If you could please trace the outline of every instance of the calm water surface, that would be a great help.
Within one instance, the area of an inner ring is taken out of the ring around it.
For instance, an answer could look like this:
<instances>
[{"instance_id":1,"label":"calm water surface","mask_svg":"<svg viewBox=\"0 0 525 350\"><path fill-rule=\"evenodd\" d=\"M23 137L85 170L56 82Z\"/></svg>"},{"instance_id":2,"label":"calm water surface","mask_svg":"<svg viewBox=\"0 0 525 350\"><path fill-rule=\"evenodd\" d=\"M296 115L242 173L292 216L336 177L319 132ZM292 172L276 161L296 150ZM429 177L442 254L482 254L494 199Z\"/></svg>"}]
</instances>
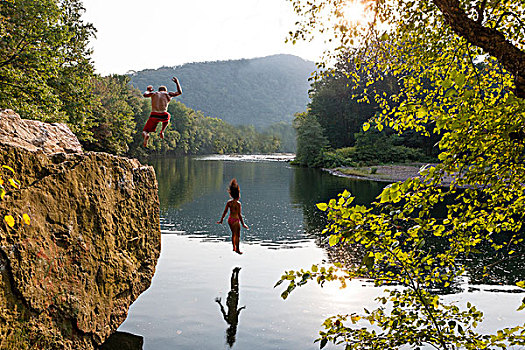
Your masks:
<instances>
[{"instance_id":1,"label":"calm water surface","mask_svg":"<svg viewBox=\"0 0 525 350\"><path fill-rule=\"evenodd\" d=\"M358 312L375 306L374 298L383 292L366 281L352 281L346 289L340 289L336 284L322 287L312 284L296 289L286 301L280 298L281 288L272 288L285 270L308 268L314 263L329 262L341 257L341 253L329 248L316 234L324 227L325 220L314 204L332 198L347 188L356 196L356 202L362 204L370 203L386 184L335 177L317 170L292 167L283 162L257 161L213 157L208 158L194 158L162 159L153 162L158 178L161 209L162 250L152 285L131 307L128 317L118 330L142 336L144 340L144 349L318 349L319 345L314 343L324 319L334 314ZM467 297L483 310L488 321L480 329L490 330L515 324L524 316L515 312L524 294L515 292L514 287L461 284L456 287L453 294L444 295L443 299L461 302ZM216 225L228 198L226 187L233 176L240 182L244 219L250 230L241 232L241 244L242 256L233 253L228 225Z\"/></svg>"}]
</instances>

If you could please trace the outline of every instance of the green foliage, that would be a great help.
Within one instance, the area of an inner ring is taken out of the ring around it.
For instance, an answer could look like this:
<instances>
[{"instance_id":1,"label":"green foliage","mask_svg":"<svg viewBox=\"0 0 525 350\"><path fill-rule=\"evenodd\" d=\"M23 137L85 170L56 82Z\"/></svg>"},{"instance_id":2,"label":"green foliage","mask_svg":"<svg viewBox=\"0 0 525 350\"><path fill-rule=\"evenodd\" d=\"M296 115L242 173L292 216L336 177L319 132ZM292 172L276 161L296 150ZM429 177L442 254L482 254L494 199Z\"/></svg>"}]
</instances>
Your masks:
<instances>
[{"instance_id":1,"label":"green foliage","mask_svg":"<svg viewBox=\"0 0 525 350\"><path fill-rule=\"evenodd\" d=\"M84 147L89 150L109 152L115 154L123 154L129 151L128 144L132 142L136 127L135 117L139 118L142 115L145 108L145 104L138 90L129 87L129 77L114 75L105 77L96 77L94 85L95 87L94 92L98 103L93 113L94 125L90 130L93 136L92 140L84 142Z\"/></svg>"},{"instance_id":2,"label":"green foliage","mask_svg":"<svg viewBox=\"0 0 525 350\"><path fill-rule=\"evenodd\" d=\"M436 293L436 286L447 287L471 273L466 261L497 252L503 259L484 267L484 276L496 266L525 251L523 224L525 169L524 162L525 94L523 89L525 34L522 21L516 21L525 11L523 2L421 1L365 2L377 22L369 24L350 23L343 18L345 1L293 0L296 11L306 18L291 35L291 41L316 35L315 30L332 33L328 37L339 42L338 49L327 54L331 57L352 57L356 66L366 70L367 74L348 74L356 86L364 84L370 88L362 99L373 101L381 108L370 122L364 124L364 131L371 132L371 124L380 131L387 127L401 133L413 130L424 135L439 136L440 163L421 172L422 177L388 185L370 208L352 204L353 199L348 191L318 208L327 211L330 222L325 231L329 245L350 245L363 253L361 264L322 270L316 267L308 271L289 271L280 280L289 282L285 296L297 286L313 279L322 284L326 281L371 277L377 285L394 284L399 286L378 299L379 307L360 315L341 315L327 320L319 341L322 347L331 342L353 349L390 349L408 345L414 348L428 344L439 349L491 349L525 345L525 325L520 324L489 334L480 334L475 328L482 320L482 313L468 301L465 305L445 304ZM386 72L397 81L400 90L389 96L374 86L381 78L376 71ZM439 241L441 249L435 249L434 241ZM363 328L362 322L375 326ZM445 179L453 179L449 185L445 185ZM525 306L516 306L522 313ZM523 281L513 281L520 287ZM446 213L437 215L439 208Z\"/></svg>"},{"instance_id":3,"label":"green foliage","mask_svg":"<svg viewBox=\"0 0 525 350\"><path fill-rule=\"evenodd\" d=\"M405 139L397 134L389 133L386 128L380 132L376 129L365 132L362 131L356 134L356 140L355 153L349 157L355 162L361 162L365 164L395 163L412 162L437 161L437 160L426 156L420 148L413 148L405 146Z\"/></svg>"},{"instance_id":4,"label":"green foliage","mask_svg":"<svg viewBox=\"0 0 525 350\"><path fill-rule=\"evenodd\" d=\"M334 69L317 76L318 80L312 85L311 98L308 113L315 116L321 126L330 146L335 149L355 146L355 152L343 158L339 157L337 153L325 153L323 167L334 167L359 162L367 164L412 162L437 161L431 157L437 155L434 145L440 140L438 136L430 137L421 135L412 131L408 131L400 135L394 135L394 131L390 128L379 125L371 131L367 131L370 127L369 119L375 116L380 107L377 101L368 99L368 91L372 90L381 95L392 106L396 105L399 101L393 102L391 97L400 92L397 82L392 76L378 73L372 68L368 72L364 66L357 68L354 60L343 54L338 60ZM375 80L370 81L366 78L372 76Z\"/></svg>"},{"instance_id":5,"label":"green foliage","mask_svg":"<svg viewBox=\"0 0 525 350\"><path fill-rule=\"evenodd\" d=\"M317 81L313 83L310 93L311 99L308 112L316 117L323 129L330 146L335 149L355 145L356 140L354 135L361 131L363 123L374 116L379 107L374 101L361 101L365 88L364 84L355 85L355 82L351 79L350 74L356 74L360 76L366 73L363 69L357 69L353 61L341 56L333 70L317 77ZM396 83L386 83L382 81L375 84L384 93L390 96L397 87Z\"/></svg>"},{"instance_id":6,"label":"green foliage","mask_svg":"<svg viewBox=\"0 0 525 350\"><path fill-rule=\"evenodd\" d=\"M190 155L194 154L259 153L270 153L278 151L281 146L280 137L286 137L289 133L289 127L282 125L276 125L273 131L262 133L256 131L254 127L242 126L236 127L216 118L205 117L202 113L187 107L182 103L174 101L169 104L169 111L172 115L171 124L165 132L165 138L163 141L153 132L148 149L144 149L142 145L143 141L142 131L151 111L151 104L150 100L143 98L140 92L131 86L129 77L120 75L113 75L104 77L95 76L90 79L93 87L92 104L92 115L89 128L85 130L91 136L82 140L83 145L86 150L109 152L114 154L144 157L153 154L167 154ZM77 128L77 135L83 134Z\"/></svg>"},{"instance_id":7,"label":"green foliage","mask_svg":"<svg viewBox=\"0 0 525 350\"><path fill-rule=\"evenodd\" d=\"M292 124L282 121L271 125L264 129L263 133L276 138L280 140L280 146L277 152L288 153L296 153L296 134Z\"/></svg>"},{"instance_id":8,"label":"green foliage","mask_svg":"<svg viewBox=\"0 0 525 350\"><path fill-rule=\"evenodd\" d=\"M384 189L373 209L353 204L354 199L347 190L337 198L317 205L318 209L327 212L331 223L324 231L330 234L329 242L331 246L339 244L358 245L363 253L362 264L343 267L337 264L328 268L314 265L309 271L290 271L285 273L278 284L289 280L289 285L282 295L285 299L295 288L313 280L322 285L327 282L340 281L344 288L347 279L363 277L374 279L376 286L396 284L406 288L385 291L386 295L377 299L381 307L370 312L366 309L364 314L341 315L327 319L325 323L326 332L321 332L321 341L331 341L337 344L345 344L353 349L385 349L396 348L404 344L415 346L430 344L441 349L453 349L457 348L478 349L503 347L503 340L516 345L525 345L525 327L519 326L503 330L495 336L478 334L474 329L482 320L482 313L468 302L466 312L459 306L442 303L437 295L432 292L437 284L446 287L466 272L460 261L466 257L478 254L482 241L480 233L475 240L466 231L461 234L446 231L449 219L434 219L427 208L418 212L424 201L419 191L424 190L433 202L446 191L426 186L420 179L412 179L401 183L394 183ZM365 323L379 327L379 331L366 328L358 328L343 325L348 319L354 325ZM429 242L437 238L447 247L443 250L435 250Z\"/></svg>"},{"instance_id":9,"label":"green foliage","mask_svg":"<svg viewBox=\"0 0 525 350\"><path fill-rule=\"evenodd\" d=\"M294 127L297 133L297 150L294 162L297 164L312 167L319 167L323 165L323 148L327 145L327 141L323 134L321 126L315 117L310 114L305 112L296 114L294 121Z\"/></svg>"},{"instance_id":10,"label":"green foliage","mask_svg":"<svg viewBox=\"0 0 525 350\"><path fill-rule=\"evenodd\" d=\"M131 149L132 155L143 151L147 154L171 154L184 155L209 154L256 153L274 153L280 148L280 140L275 136L257 132L253 126L234 126L216 118L206 117L200 112L189 108L180 102L175 101L170 103L168 110L172 116L170 126L166 129L164 140L160 139L157 134L151 133L150 145L147 150L142 150L142 129L149 113L137 119L137 127L135 140Z\"/></svg>"},{"instance_id":11,"label":"green foliage","mask_svg":"<svg viewBox=\"0 0 525 350\"><path fill-rule=\"evenodd\" d=\"M94 31L93 26L83 23L81 16L83 9L81 0L11 0L0 2L0 106L15 110L24 118L55 122L66 122L80 138L89 138L88 130L91 125L91 110L93 106L91 79L94 75L87 44Z\"/></svg>"},{"instance_id":12,"label":"green foliage","mask_svg":"<svg viewBox=\"0 0 525 350\"><path fill-rule=\"evenodd\" d=\"M233 125L253 125L260 129L282 121L291 123L295 112L304 110L308 102L308 93L309 85L308 78L315 67L313 63L292 55L277 55L262 58L185 64L181 66L145 70L129 74L133 85L144 91L147 85L165 85L166 77L177 76L180 80L185 92L178 99L190 108L201 111L205 115L219 118Z\"/></svg>"}]
</instances>

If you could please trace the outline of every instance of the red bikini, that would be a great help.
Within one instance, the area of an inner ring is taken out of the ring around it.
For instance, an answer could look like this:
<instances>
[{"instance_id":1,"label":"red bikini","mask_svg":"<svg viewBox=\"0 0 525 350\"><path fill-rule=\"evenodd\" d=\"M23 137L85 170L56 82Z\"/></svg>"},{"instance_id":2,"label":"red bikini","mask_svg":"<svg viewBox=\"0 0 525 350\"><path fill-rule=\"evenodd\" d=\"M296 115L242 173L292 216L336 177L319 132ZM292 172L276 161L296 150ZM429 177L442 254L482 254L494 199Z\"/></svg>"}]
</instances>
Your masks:
<instances>
[{"instance_id":1,"label":"red bikini","mask_svg":"<svg viewBox=\"0 0 525 350\"><path fill-rule=\"evenodd\" d=\"M228 219L228 223L231 225L236 224L234 223L240 222L240 219L239 218L235 218L230 216Z\"/></svg>"}]
</instances>

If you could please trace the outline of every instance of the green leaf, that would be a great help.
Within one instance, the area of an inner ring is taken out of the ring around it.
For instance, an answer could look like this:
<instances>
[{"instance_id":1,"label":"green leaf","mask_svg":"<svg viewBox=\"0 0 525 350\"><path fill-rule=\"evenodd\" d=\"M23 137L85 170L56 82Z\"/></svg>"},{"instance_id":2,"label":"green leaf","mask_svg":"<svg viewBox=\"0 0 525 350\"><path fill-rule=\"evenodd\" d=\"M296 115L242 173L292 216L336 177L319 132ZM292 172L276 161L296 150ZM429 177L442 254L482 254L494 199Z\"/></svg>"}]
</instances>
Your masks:
<instances>
[{"instance_id":1,"label":"green leaf","mask_svg":"<svg viewBox=\"0 0 525 350\"><path fill-rule=\"evenodd\" d=\"M2 168L4 168L10 171L14 174L15 174L15 173L14 169L6 165L2 165Z\"/></svg>"},{"instance_id":2,"label":"green leaf","mask_svg":"<svg viewBox=\"0 0 525 350\"><path fill-rule=\"evenodd\" d=\"M387 187L382 191L381 196L380 203L390 202L390 188Z\"/></svg>"},{"instance_id":3,"label":"green leaf","mask_svg":"<svg viewBox=\"0 0 525 350\"><path fill-rule=\"evenodd\" d=\"M443 82L442 86L445 90L449 88L453 85L453 81L449 79L447 79Z\"/></svg>"},{"instance_id":4,"label":"green leaf","mask_svg":"<svg viewBox=\"0 0 525 350\"><path fill-rule=\"evenodd\" d=\"M320 343L320 349L323 349L327 344L328 340L327 338L323 338Z\"/></svg>"},{"instance_id":5,"label":"green leaf","mask_svg":"<svg viewBox=\"0 0 525 350\"><path fill-rule=\"evenodd\" d=\"M363 265L365 265L366 266L368 270L372 270L374 264L375 258L373 254L371 255L373 256L366 255L363 259Z\"/></svg>"},{"instance_id":6,"label":"green leaf","mask_svg":"<svg viewBox=\"0 0 525 350\"><path fill-rule=\"evenodd\" d=\"M465 75L460 73L456 76L455 81L456 85L458 85L458 87L462 87L465 83L466 79Z\"/></svg>"},{"instance_id":7,"label":"green leaf","mask_svg":"<svg viewBox=\"0 0 525 350\"><path fill-rule=\"evenodd\" d=\"M417 118L421 118L425 117L428 113L427 109L424 107L422 107L418 109L416 113Z\"/></svg>"},{"instance_id":8,"label":"green leaf","mask_svg":"<svg viewBox=\"0 0 525 350\"><path fill-rule=\"evenodd\" d=\"M322 211L326 211L328 207L329 206L325 203L317 203L316 205L318 209Z\"/></svg>"},{"instance_id":9,"label":"green leaf","mask_svg":"<svg viewBox=\"0 0 525 350\"><path fill-rule=\"evenodd\" d=\"M331 235L329 239L329 245L332 246L336 245L339 241L339 237L336 235Z\"/></svg>"},{"instance_id":10,"label":"green leaf","mask_svg":"<svg viewBox=\"0 0 525 350\"><path fill-rule=\"evenodd\" d=\"M439 154L438 157L439 160L443 161L448 157L448 153L447 152L443 152Z\"/></svg>"}]
</instances>

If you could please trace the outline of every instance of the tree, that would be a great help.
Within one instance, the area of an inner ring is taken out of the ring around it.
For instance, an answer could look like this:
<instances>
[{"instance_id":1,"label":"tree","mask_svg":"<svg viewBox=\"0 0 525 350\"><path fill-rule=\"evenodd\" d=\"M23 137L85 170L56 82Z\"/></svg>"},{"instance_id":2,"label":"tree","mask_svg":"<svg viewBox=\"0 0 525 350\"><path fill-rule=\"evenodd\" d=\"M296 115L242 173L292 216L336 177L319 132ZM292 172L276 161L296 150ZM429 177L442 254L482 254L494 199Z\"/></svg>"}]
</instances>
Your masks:
<instances>
[{"instance_id":1,"label":"tree","mask_svg":"<svg viewBox=\"0 0 525 350\"><path fill-rule=\"evenodd\" d=\"M297 150L295 160L296 164L304 165L310 167L318 167L322 165L322 156L323 148L327 145L327 141L323 134L323 130L316 117L306 112L296 114L293 125L296 130L297 136Z\"/></svg>"},{"instance_id":2,"label":"tree","mask_svg":"<svg viewBox=\"0 0 525 350\"><path fill-rule=\"evenodd\" d=\"M278 152L284 152L295 153L296 149L296 134L294 129L291 123L282 122L278 122L267 127L264 131L264 133L280 140L280 144Z\"/></svg>"},{"instance_id":3,"label":"tree","mask_svg":"<svg viewBox=\"0 0 525 350\"><path fill-rule=\"evenodd\" d=\"M94 102L91 97L93 70L88 42L95 29L89 24L84 23L81 18L83 8L80 0L7 0L0 2L0 101L1 107L15 110L24 118L55 122L66 122L80 138L89 138L88 130L91 125L91 111Z\"/></svg>"},{"instance_id":4,"label":"tree","mask_svg":"<svg viewBox=\"0 0 525 350\"><path fill-rule=\"evenodd\" d=\"M140 117L143 113L144 105L143 100L138 91L129 85L129 78L126 76L113 75L111 76L94 78L94 93L99 103L93 111L94 125L90 130L93 136L93 140L84 142L85 148L89 150L102 151L120 155L128 152L129 148L128 144L132 142L136 127L135 119Z\"/></svg>"},{"instance_id":5,"label":"tree","mask_svg":"<svg viewBox=\"0 0 525 350\"><path fill-rule=\"evenodd\" d=\"M362 124L370 118L374 116L378 108L377 104L373 101L370 103L359 103L360 97L364 90L364 86L358 86L350 87L354 82L349 76L351 73L362 74L355 66L353 60L348 61L348 57L340 57L336 63L336 67L333 71L329 72L312 84L312 89L310 93L311 101L308 106L309 108L308 113L314 115L324 130L324 134L332 148L338 148L354 146L355 142L354 134L358 133L361 129ZM385 93L391 93L385 89Z\"/></svg>"},{"instance_id":6,"label":"tree","mask_svg":"<svg viewBox=\"0 0 525 350\"><path fill-rule=\"evenodd\" d=\"M365 276L374 278L376 284L394 283L404 287L394 289L378 299L381 306L364 314L342 315L327 319L320 340L322 348L328 341L345 344L353 349L389 349L408 344L414 347L428 344L440 349L465 349L506 348L511 345L525 345L525 325L516 325L492 334L479 334L475 328L482 320L482 312L470 303L465 306L444 303L436 293L436 286L448 287L469 272L468 258L481 260L488 254L498 254L501 261L483 266L484 276L499 263L525 255L523 222L525 218L523 213L525 173L524 159L525 97L524 83L525 69L525 34L523 23L525 3L521 1L418 0L366 1L371 22L351 23L343 18L345 2L341 0L293 0L294 8L305 18L291 34L291 40L307 39L318 30L326 32L333 29L330 39L338 41L337 49L327 52L326 57L350 55L356 64L371 72L378 71L387 72L397 80L400 92L386 97L372 86L381 77L349 75L356 82L362 81L371 87L366 94L381 107L381 111L363 128L388 126L399 132L414 130L425 135L439 134L440 164L421 170L420 177L387 186L371 208L352 204L353 198L348 191L327 203L318 204L319 209L327 211L331 222L325 231L329 235L329 244L358 245L363 252L362 263L354 266L312 267L311 271L289 271L281 278L290 282L282 297L286 297L294 288L314 279L321 283ZM363 321L375 324L378 329L358 328ZM445 208L445 215L437 215L439 207ZM523 288L525 283L516 279L514 283ZM525 304L515 306L520 310L525 309ZM450 184L445 183L446 178L453 178Z\"/></svg>"}]
</instances>

